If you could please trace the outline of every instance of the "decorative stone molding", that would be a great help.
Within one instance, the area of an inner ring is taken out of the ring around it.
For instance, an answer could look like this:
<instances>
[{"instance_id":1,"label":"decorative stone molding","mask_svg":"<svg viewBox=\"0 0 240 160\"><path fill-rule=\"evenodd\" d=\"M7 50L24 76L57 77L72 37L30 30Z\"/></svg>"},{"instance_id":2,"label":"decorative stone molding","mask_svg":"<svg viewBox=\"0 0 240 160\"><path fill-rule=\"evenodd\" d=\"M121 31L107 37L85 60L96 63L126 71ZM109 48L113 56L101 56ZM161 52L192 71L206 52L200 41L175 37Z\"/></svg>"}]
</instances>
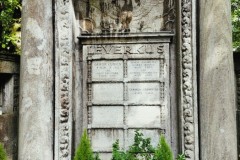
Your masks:
<instances>
[{"instance_id":1,"label":"decorative stone molding","mask_svg":"<svg viewBox=\"0 0 240 160\"><path fill-rule=\"evenodd\" d=\"M73 50L72 45L73 47L72 32L72 23L71 16L72 12L71 7L72 5L70 0L61 0L55 2L55 11L56 9L55 17L55 21L56 25L55 30L55 44L56 48L55 55L55 78L56 76L55 85L55 105L56 103L55 110L55 160L69 160L73 158L71 158L72 148L71 150L72 142L72 54Z\"/></svg>"},{"instance_id":2,"label":"decorative stone molding","mask_svg":"<svg viewBox=\"0 0 240 160\"><path fill-rule=\"evenodd\" d=\"M196 57L192 47L193 47L193 37L192 39L193 33L192 10L193 4L191 0L182 0L181 12L182 16L181 15L182 42L181 46L182 54L181 61L182 69L181 67L182 75L181 85L182 93L181 99L182 121L182 137L183 137L182 141L183 151L186 156L186 160L193 160L198 159L196 144L197 144L197 135L196 126L197 124L195 114L197 111L196 105L194 104L195 100L194 91L194 86L193 88L195 78L194 77L194 71L196 67L194 62Z\"/></svg>"}]
</instances>

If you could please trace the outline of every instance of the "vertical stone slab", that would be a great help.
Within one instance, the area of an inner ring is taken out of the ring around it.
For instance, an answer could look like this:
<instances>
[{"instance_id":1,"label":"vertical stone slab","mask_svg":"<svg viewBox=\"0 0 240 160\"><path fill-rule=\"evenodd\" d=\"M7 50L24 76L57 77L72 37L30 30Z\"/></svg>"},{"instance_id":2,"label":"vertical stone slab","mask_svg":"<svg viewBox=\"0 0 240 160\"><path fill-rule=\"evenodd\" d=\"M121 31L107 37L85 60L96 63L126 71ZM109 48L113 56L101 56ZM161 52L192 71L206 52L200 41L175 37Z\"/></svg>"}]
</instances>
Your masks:
<instances>
[{"instance_id":1,"label":"vertical stone slab","mask_svg":"<svg viewBox=\"0 0 240 160\"><path fill-rule=\"evenodd\" d=\"M200 3L200 98L201 138L201 156L202 160L237 160L237 153L236 108L234 90L234 75L232 51L231 24L230 11L231 13L230 2L232 1L226 0L201 0Z\"/></svg>"},{"instance_id":2,"label":"vertical stone slab","mask_svg":"<svg viewBox=\"0 0 240 160\"><path fill-rule=\"evenodd\" d=\"M56 0L55 3L55 156L55 160L71 160L72 148L72 104L72 66L73 46L74 42L73 35L73 26L74 12L73 5L71 0Z\"/></svg>"},{"instance_id":3,"label":"vertical stone slab","mask_svg":"<svg viewBox=\"0 0 240 160\"><path fill-rule=\"evenodd\" d=\"M36 0L23 0L22 3L23 8L22 13L22 51L21 60L20 95L19 122L19 160L37 160L41 159L48 160L53 160L53 46L52 5L52 1Z\"/></svg>"}]
</instances>

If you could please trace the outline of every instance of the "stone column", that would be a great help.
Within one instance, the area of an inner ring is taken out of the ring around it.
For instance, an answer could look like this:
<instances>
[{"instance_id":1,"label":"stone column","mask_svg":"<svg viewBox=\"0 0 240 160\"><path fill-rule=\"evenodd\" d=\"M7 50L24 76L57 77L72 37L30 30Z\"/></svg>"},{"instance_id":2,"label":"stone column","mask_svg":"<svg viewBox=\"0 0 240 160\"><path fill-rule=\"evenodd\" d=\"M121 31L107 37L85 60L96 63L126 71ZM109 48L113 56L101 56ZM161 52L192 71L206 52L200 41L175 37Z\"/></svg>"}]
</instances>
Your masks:
<instances>
[{"instance_id":1,"label":"stone column","mask_svg":"<svg viewBox=\"0 0 240 160\"><path fill-rule=\"evenodd\" d=\"M201 151L201 160L237 160L237 152L236 111L234 83L234 77L232 45L231 20L230 15L231 9L230 4L231 0L200 0L200 74L200 119L201 129L200 133Z\"/></svg>"},{"instance_id":2,"label":"stone column","mask_svg":"<svg viewBox=\"0 0 240 160\"><path fill-rule=\"evenodd\" d=\"M52 1L38 0L23 0L22 3L23 8L22 11L22 53L21 58L20 97L19 120L19 160L53 160L53 87L53 31L52 8Z\"/></svg>"}]
</instances>

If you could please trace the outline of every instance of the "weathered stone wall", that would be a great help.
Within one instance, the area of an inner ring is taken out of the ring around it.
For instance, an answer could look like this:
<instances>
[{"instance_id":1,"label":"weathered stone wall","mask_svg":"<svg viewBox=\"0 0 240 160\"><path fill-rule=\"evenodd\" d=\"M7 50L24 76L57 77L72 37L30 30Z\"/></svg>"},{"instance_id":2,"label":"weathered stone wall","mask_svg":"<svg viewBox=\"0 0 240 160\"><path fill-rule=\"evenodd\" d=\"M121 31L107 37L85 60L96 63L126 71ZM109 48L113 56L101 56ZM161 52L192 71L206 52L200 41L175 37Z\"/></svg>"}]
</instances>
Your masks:
<instances>
[{"instance_id":1,"label":"weathered stone wall","mask_svg":"<svg viewBox=\"0 0 240 160\"><path fill-rule=\"evenodd\" d=\"M233 57L232 51L231 14L230 0L200 0L200 50L199 54L200 62L200 73L199 77L200 87L200 118L201 130L200 134L201 146L201 160L237 160L237 153L236 108L235 97L234 80Z\"/></svg>"}]
</instances>

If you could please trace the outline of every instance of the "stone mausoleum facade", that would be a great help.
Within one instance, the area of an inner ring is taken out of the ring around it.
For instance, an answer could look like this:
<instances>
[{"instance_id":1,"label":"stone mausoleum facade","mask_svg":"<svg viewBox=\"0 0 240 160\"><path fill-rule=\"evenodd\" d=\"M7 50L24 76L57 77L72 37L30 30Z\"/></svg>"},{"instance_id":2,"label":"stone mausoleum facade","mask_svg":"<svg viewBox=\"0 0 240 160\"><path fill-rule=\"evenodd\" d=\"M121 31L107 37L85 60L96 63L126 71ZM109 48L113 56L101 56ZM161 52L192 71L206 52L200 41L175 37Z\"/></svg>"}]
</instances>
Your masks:
<instances>
[{"instance_id":1,"label":"stone mausoleum facade","mask_svg":"<svg viewBox=\"0 0 240 160\"><path fill-rule=\"evenodd\" d=\"M82 132L86 129L94 151L98 153L103 160L111 160L112 145L118 138L121 148L125 149L133 142L134 130L139 129L147 137L151 138L154 146L158 145L159 135L164 134L175 155L179 153L184 153L187 160L237 160L236 111L234 85L234 79L231 38L230 2L226 0L202 0L198 1L188 0L60 0L53 1L33 0L23 0L22 23L22 49L20 79L18 153L18 160L72 160Z\"/></svg>"}]
</instances>

